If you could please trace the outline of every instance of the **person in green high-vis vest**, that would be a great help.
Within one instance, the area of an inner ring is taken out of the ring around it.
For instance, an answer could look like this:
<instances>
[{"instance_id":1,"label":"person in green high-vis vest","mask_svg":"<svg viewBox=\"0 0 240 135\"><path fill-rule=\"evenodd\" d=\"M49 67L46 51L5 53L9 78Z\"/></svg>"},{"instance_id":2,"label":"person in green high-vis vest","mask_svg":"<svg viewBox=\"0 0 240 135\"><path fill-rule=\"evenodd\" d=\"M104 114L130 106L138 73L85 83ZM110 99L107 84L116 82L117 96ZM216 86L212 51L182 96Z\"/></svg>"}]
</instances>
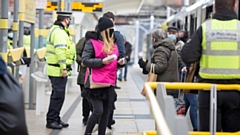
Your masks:
<instances>
[{"instance_id":1,"label":"person in green high-vis vest","mask_svg":"<svg viewBox=\"0 0 240 135\"><path fill-rule=\"evenodd\" d=\"M49 31L49 33L47 37L46 54L47 71L47 75L48 75L52 85L52 93L50 98L50 102L46 118L47 122L46 126L47 128L56 129L62 129L63 127L67 127L70 125L68 124L63 122L60 117L60 113L65 97L65 89L67 81L67 77L70 71L69 67L68 58L68 46L70 46L69 35L65 30L70 25L71 17L72 12L60 12L60 11L56 13L58 14L57 19L52 26Z\"/></svg>"},{"instance_id":2,"label":"person in green high-vis vest","mask_svg":"<svg viewBox=\"0 0 240 135\"><path fill-rule=\"evenodd\" d=\"M182 60L187 64L198 62L200 67L198 74L198 82L202 83L221 84L240 84L240 22L237 18L236 12L238 7L238 0L215 0L214 8L216 12L213 16L213 18L206 21L202 24L192 36L190 40L183 46L181 53ZM234 90L222 91L217 91L217 103L216 130L219 132L236 132L240 130L240 91ZM199 131L210 131L210 111L212 111L210 108L210 91L198 91L199 97Z\"/></svg>"}]
</instances>

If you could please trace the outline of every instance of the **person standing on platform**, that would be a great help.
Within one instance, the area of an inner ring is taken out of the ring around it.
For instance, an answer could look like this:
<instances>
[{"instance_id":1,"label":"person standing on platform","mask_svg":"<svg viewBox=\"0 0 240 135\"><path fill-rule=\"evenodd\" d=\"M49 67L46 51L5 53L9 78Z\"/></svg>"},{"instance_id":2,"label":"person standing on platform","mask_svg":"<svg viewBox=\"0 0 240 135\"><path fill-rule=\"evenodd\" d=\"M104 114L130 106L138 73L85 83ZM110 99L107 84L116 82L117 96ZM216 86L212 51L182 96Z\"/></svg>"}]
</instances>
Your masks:
<instances>
[{"instance_id":1,"label":"person standing on platform","mask_svg":"<svg viewBox=\"0 0 240 135\"><path fill-rule=\"evenodd\" d=\"M46 47L47 51L46 55L47 59L47 75L48 75L52 85L52 93L50 98L50 102L46 118L47 122L46 126L47 128L58 129L62 129L63 127L67 127L70 125L68 124L63 122L60 117L60 113L65 97L65 89L67 81L68 72L67 63L67 56L66 56L68 51L69 37L68 33L64 30L70 25L71 17L72 12L57 12L57 19L54 23L49 31L49 33L47 39L47 43Z\"/></svg>"},{"instance_id":2,"label":"person standing on platform","mask_svg":"<svg viewBox=\"0 0 240 135\"><path fill-rule=\"evenodd\" d=\"M124 68L124 77L123 75L124 81L127 81L127 77L128 67L128 63L129 63L132 51L132 46L127 40L126 42L126 37L124 37L125 53L126 51L125 58L126 60ZM120 73L118 79L120 81L122 81L122 69L120 69Z\"/></svg>"},{"instance_id":3,"label":"person standing on platform","mask_svg":"<svg viewBox=\"0 0 240 135\"><path fill-rule=\"evenodd\" d=\"M236 12L238 7L238 0L215 0L214 8L216 12L213 16L213 18L204 22L197 30L193 35L189 41L183 46L181 53L182 60L187 64L190 64L198 61L200 66L198 82L202 83L223 84L240 84L240 60L239 62L240 54L239 55L240 47L240 35L239 31L240 27L240 22L237 18ZM240 129L240 91L234 90L222 91L217 91L217 120L216 130L220 132L238 132ZM209 131L210 121L210 91L198 91L199 107L199 131Z\"/></svg>"},{"instance_id":4,"label":"person standing on platform","mask_svg":"<svg viewBox=\"0 0 240 135\"><path fill-rule=\"evenodd\" d=\"M86 128L84 135L91 135L94 127L97 121L99 125L98 130L98 135L105 135L106 128L107 126L109 115L110 110L112 110L113 106L115 92L114 94L114 88L116 76L116 72L118 64L123 65L124 63L123 59L118 60L119 54L118 49L114 41L114 35L113 22L109 18L105 17L101 17L98 21L97 32L87 32L86 37L86 42L82 56L82 61L84 66L85 66L89 69L85 76L85 90L84 88L85 97L89 98L92 106L93 111L91 115L88 120ZM90 87L90 72L92 76L92 79L96 82L107 84L109 85L102 88L96 88L94 89Z\"/></svg>"},{"instance_id":5,"label":"person standing on platform","mask_svg":"<svg viewBox=\"0 0 240 135\"><path fill-rule=\"evenodd\" d=\"M7 42L8 46L8 49L11 50L13 49L13 31L10 27L8 30L8 38Z\"/></svg>"},{"instance_id":6,"label":"person standing on platform","mask_svg":"<svg viewBox=\"0 0 240 135\"><path fill-rule=\"evenodd\" d=\"M78 42L76 48L77 58L78 68L78 72L79 72L77 80L77 84L80 85L81 92L85 91L84 90L84 80L86 71L86 67L83 65L82 60L82 55L85 44L86 37L82 37ZM89 107L91 107L89 102L87 98L82 96L83 97L82 100L82 111L83 119L82 121L85 126L87 123L91 108Z\"/></svg>"}]
</instances>

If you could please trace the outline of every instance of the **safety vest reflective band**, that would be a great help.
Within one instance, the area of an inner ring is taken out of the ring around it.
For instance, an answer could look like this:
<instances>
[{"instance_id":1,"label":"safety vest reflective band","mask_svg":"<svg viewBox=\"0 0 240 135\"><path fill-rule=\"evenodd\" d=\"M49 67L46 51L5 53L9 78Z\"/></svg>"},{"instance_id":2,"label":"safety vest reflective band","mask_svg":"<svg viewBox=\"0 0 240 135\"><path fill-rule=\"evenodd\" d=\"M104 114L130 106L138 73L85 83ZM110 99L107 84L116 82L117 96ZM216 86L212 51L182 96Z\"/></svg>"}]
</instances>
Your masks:
<instances>
[{"instance_id":1,"label":"safety vest reflective band","mask_svg":"<svg viewBox=\"0 0 240 135\"><path fill-rule=\"evenodd\" d=\"M202 43L202 55L200 61L200 69L199 74L202 78L209 79L240 79L240 27L240 23L238 20L222 21L221 21L214 19L211 20L206 22L202 24L202 38L203 36Z\"/></svg>"}]
</instances>

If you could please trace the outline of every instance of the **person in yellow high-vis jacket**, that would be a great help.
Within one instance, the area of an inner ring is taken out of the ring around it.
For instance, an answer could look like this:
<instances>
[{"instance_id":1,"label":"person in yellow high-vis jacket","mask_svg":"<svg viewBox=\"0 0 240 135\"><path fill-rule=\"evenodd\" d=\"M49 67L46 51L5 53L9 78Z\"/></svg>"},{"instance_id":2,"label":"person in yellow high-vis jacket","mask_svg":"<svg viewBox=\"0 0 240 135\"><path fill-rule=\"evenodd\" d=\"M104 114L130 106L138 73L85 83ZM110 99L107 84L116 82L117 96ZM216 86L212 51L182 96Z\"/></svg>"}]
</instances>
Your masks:
<instances>
[{"instance_id":1,"label":"person in yellow high-vis jacket","mask_svg":"<svg viewBox=\"0 0 240 135\"><path fill-rule=\"evenodd\" d=\"M65 29L69 26L71 18L71 12L57 12L58 16L57 15L57 19L50 29L49 32L47 39L47 43L46 47L47 51L46 55L47 59L47 75L48 75L52 85L52 92L50 100L49 108L47 114L47 122L46 126L47 128L58 129L63 129L61 128L70 126L68 124L61 121L60 116L60 112L64 101L65 95L65 89L67 81L68 71L67 55L69 43L69 36Z\"/></svg>"},{"instance_id":2,"label":"person in yellow high-vis jacket","mask_svg":"<svg viewBox=\"0 0 240 135\"><path fill-rule=\"evenodd\" d=\"M12 50L13 48L13 31L10 27L8 30L8 38L7 42L8 46L8 50Z\"/></svg>"},{"instance_id":3,"label":"person in yellow high-vis jacket","mask_svg":"<svg viewBox=\"0 0 240 135\"><path fill-rule=\"evenodd\" d=\"M73 44L72 37L69 32L69 28L67 28L64 30L68 33L69 37L69 40L67 46L68 50L67 48L67 56L66 59L67 57L66 61L68 70L69 68L68 72L69 76L71 74L71 70L72 70L71 66L74 62L76 59L76 46L74 42Z\"/></svg>"},{"instance_id":4,"label":"person in yellow high-vis jacket","mask_svg":"<svg viewBox=\"0 0 240 135\"><path fill-rule=\"evenodd\" d=\"M237 18L236 12L238 7L238 0L215 0L215 7L216 13L214 14L212 19L208 20L201 25L193 35L189 41L183 46L181 53L182 60L187 64L190 64L195 62L199 62L198 82L202 82L216 84L240 84L240 31L240 22ZM226 132L236 132L240 130L240 92L234 89L227 91L217 91L217 122L216 127L219 132L223 131ZM210 131L210 121L209 123L211 109L210 108L210 91L198 91L199 97L199 131Z\"/></svg>"}]
</instances>

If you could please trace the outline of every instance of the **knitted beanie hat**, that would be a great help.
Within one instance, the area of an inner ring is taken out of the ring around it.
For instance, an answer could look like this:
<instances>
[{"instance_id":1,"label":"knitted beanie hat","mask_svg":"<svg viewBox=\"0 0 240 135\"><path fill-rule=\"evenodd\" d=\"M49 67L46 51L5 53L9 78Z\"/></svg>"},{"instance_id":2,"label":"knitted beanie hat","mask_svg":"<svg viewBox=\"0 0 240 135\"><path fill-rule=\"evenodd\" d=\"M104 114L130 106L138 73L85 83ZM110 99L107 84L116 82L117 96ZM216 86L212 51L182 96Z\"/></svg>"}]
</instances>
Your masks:
<instances>
[{"instance_id":1,"label":"knitted beanie hat","mask_svg":"<svg viewBox=\"0 0 240 135\"><path fill-rule=\"evenodd\" d=\"M98 21L98 29L100 32L105 30L114 26L112 21L107 17L101 17Z\"/></svg>"}]
</instances>

